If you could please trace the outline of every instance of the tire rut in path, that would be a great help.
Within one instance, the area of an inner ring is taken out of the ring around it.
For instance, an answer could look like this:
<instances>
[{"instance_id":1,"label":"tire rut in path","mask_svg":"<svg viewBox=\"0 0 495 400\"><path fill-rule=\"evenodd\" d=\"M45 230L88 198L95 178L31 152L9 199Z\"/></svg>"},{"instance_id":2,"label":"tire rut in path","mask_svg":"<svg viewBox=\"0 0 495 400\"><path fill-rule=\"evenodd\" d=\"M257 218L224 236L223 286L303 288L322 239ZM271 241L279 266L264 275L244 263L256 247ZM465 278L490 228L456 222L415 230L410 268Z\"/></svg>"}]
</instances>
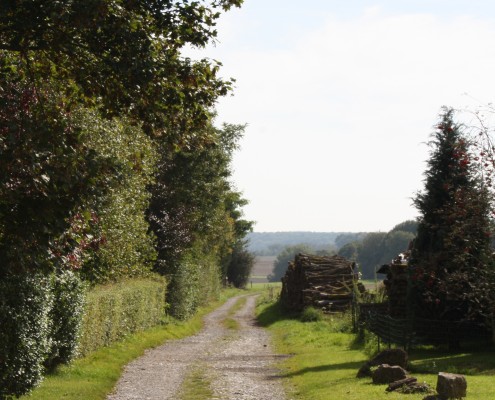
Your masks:
<instances>
[{"instance_id":1,"label":"tire rut in path","mask_svg":"<svg viewBox=\"0 0 495 400\"><path fill-rule=\"evenodd\" d=\"M247 296L245 306L232 316L239 324L239 330L230 330L224 327L222 322L227 316L229 311L241 296L231 298L227 302L204 318L205 325L201 332L185 339L170 341L159 347L148 351L141 357L127 365L113 393L106 399L111 400L151 400L178 399L183 381L194 368L201 368L211 384L211 388L214 394L213 399L230 400L286 400L278 372L272 365L283 356L273 354L270 347L268 333L256 325L254 315L256 295Z\"/></svg>"}]
</instances>

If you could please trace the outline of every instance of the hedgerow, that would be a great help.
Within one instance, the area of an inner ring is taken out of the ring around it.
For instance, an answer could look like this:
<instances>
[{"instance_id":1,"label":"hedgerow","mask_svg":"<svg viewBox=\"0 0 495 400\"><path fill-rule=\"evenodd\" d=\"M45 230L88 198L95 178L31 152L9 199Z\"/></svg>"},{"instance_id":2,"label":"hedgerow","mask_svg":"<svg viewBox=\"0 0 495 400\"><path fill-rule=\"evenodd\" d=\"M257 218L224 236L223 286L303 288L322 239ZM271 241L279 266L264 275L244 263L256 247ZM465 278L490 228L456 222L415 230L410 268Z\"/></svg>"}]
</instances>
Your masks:
<instances>
[{"instance_id":1,"label":"hedgerow","mask_svg":"<svg viewBox=\"0 0 495 400\"><path fill-rule=\"evenodd\" d=\"M52 281L41 273L29 275L19 274L4 274L0 282L0 400L9 395L21 395L28 392L31 388L41 381L44 370L44 364L51 347L51 326L50 313L53 303L53 296L51 290Z\"/></svg>"},{"instance_id":2,"label":"hedgerow","mask_svg":"<svg viewBox=\"0 0 495 400\"><path fill-rule=\"evenodd\" d=\"M77 354L86 292L86 285L82 282L77 273L68 270L57 273L52 280L52 285L53 305L50 311L49 316L51 325L50 333L51 345L49 353L45 362L45 365L50 368L62 363L69 363Z\"/></svg>"},{"instance_id":3,"label":"hedgerow","mask_svg":"<svg viewBox=\"0 0 495 400\"><path fill-rule=\"evenodd\" d=\"M164 278L156 276L152 278L127 280L114 284L100 285L93 288L87 294L85 309L83 318L79 349L79 354L84 355L99 348L119 340L132 333L143 330L162 323L165 317L166 301L166 282Z\"/></svg>"}]
</instances>

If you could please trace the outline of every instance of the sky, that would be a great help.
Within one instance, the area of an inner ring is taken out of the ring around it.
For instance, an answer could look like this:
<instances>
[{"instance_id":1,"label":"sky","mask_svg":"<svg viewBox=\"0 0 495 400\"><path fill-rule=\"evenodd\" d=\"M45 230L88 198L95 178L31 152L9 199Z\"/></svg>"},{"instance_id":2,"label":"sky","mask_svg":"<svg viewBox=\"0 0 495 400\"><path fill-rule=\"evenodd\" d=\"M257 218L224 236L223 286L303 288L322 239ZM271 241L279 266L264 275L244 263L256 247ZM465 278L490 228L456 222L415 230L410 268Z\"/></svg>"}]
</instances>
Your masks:
<instances>
[{"instance_id":1,"label":"sky","mask_svg":"<svg viewBox=\"0 0 495 400\"><path fill-rule=\"evenodd\" d=\"M189 54L192 58L207 57L222 62L221 76L236 78L234 94L219 100L217 123L248 124L233 162L233 183L250 203L244 208L245 218L255 221L254 231L309 231L330 232L387 231L403 221L416 218L418 214L411 199L424 187L424 173L430 150L427 143L443 106L472 110L495 100L495 2L491 0L305 0L245 0L244 5L223 15L218 22L218 39L215 45Z\"/></svg>"}]
</instances>

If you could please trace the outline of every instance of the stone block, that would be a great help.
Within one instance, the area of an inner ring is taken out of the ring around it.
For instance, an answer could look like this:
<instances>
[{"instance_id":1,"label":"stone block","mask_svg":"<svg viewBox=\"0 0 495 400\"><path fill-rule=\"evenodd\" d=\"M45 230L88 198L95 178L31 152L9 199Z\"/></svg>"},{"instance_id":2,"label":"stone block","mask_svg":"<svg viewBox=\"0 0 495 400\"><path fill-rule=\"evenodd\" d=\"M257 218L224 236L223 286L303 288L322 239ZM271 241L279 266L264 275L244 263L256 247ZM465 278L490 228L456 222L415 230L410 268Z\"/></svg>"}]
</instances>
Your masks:
<instances>
[{"instance_id":1,"label":"stone block","mask_svg":"<svg viewBox=\"0 0 495 400\"><path fill-rule=\"evenodd\" d=\"M466 397L467 385L466 379L463 375L440 372L437 379L437 385L436 389L440 398L447 399L460 399Z\"/></svg>"},{"instance_id":2,"label":"stone block","mask_svg":"<svg viewBox=\"0 0 495 400\"><path fill-rule=\"evenodd\" d=\"M373 373L372 378L374 384L387 384L407 378L407 373L402 367L398 366L391 366L387 364L381 364Z\"/></svg>"}]
</instances>

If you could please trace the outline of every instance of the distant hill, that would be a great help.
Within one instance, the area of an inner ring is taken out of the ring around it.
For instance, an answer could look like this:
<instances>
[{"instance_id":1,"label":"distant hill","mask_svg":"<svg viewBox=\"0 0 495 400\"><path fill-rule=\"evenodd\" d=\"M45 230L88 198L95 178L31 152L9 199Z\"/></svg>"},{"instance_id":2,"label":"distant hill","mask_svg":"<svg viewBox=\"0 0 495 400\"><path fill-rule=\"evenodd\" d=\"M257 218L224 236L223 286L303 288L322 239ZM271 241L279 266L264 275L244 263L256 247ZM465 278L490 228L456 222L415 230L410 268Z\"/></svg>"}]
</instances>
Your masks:
<instances>
[{"instance_id":1,"label":"distant hill","mask_svg":"<svg viewBox=\"0 0 495 400\"><path fill-rule=\"evenodd\" d=\"M356 235L361 235L356 233L344 232L302 232L253 232L248 235L249 243L248 247L250 251L258 255L271 256L277 255L287 246L305 243L316 250L322 250L337 249L344 244L355 239Z\"/></svg>"}]
</instances>

